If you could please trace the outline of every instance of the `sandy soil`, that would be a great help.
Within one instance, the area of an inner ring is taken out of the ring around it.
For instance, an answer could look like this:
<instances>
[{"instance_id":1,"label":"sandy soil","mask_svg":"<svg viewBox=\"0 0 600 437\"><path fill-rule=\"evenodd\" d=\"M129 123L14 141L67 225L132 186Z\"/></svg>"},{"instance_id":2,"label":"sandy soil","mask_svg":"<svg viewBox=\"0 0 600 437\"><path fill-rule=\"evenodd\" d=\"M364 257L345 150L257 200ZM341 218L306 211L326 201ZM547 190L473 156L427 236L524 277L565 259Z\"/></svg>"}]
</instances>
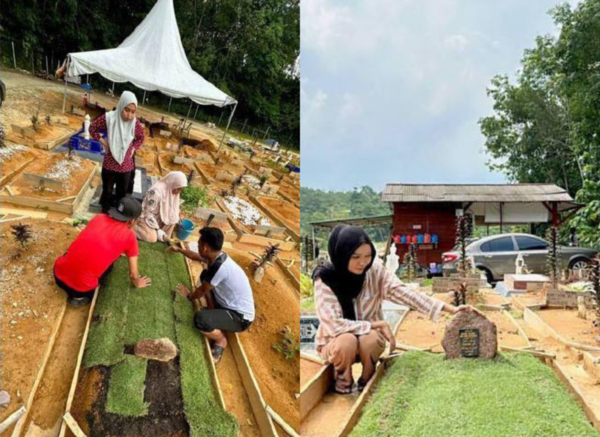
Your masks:
<instances>
[{"instance_id":1,"label":"sandy soil","mask_svg":"<svg viewBox=\"0 0 600 437\"><path fill-rule=\"evenodd\" d=\"M297 430L299 426L299 402L296 397L300 390L299 383L299 354L295 359L287 360L273 348L281 339L279 332L287 326L291 328L295 338L299 343L299 300L295 291L291 288L285 275L275 266L268 268L262 282L258 285L252 278L252 274L249 267L254 257L247 253L229 249L228 254L245 270L250 280L254 293L256 312L256 319L249 329L240 335L250 363L257 379L266 402L289 424Z\"/></svg>"},{"instance_id":2,"label":"sandy soil","mask_svg":"<svg viewBox=\"0 0 600 437\"><path fill-rule=\"evenodd\" d=\"M8 391L12 399L8 408L1 411L1 416L3 420L27 401L42 361L50 336L65 302L65 294L55 285L52 272L55 259L64 253L71 242L77 235L77 231L67 224L29 219L21 223L31 225L34 236L29 248L23 251L13 239L10 226L16 223L12 222L1 225L2 241L2 269L1 286L2 292L1 307L2 313L1 348L2 359L1 374L3 390Z\"/></svg>"},{"instance_id":3,"label":"sandy soil","mask_svg":"<svg viewBox=\"0 0 600 437\"><path fill-rule=\"evenodd\" d=\"M259 196L256 200L272 214L279 219L289 228L297 234L300 232L300 210L296 207L288 202L271 197Z\"/></svg>"},{"instance_id":4,"label":"sandy soil","mask_svg":"<svg viewBox=\"0 0 600 437\"><path fill-rule=\"evenodd\" d=\"M15 148L13 152L4 157L0 157L0 161L2 177L1 187L3 186L15 177L18 176L14 173L24 171L29 164L35 160L42 153L40 150L24 146L18 149Z\"/></svg>"},{"instance_id":5,"label":"sandy soil","mask_svg":"<svg viewBox=\"0 0 600 437\"><path fill-rule=\"evenodd\" d=\"M302 388L307 383L321 370L323 366L311 361L304 359L300 359L300 387Z\"/></svg>"},{"instance_id":6,"label":"sandy soil","mask_svg":"<svg viewBox=\"0 0 600 437\"><path fill-rule=\"evenodd\" d=\"M593 327L592 322L595 316L589 310L587 320L579 318L576 310L550 309L545 309L537 312L538 315L560 335L567 340L591 346L600 347L600 341L595 340L600 337L600 329Z\"/></svg>"}]
</instances>

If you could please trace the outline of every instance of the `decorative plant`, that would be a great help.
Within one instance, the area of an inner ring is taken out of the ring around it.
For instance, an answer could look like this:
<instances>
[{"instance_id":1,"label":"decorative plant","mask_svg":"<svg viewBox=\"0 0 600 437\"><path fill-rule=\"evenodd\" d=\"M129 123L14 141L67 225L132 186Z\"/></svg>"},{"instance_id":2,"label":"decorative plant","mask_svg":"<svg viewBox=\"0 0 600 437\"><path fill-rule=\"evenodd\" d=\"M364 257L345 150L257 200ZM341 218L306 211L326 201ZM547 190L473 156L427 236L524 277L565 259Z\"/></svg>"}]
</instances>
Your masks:
<instances>
[{"instance_id":1,"label":"decorative plant","mask_svg":"<svg viewBox=\"0 0 600 437\"><path fill-rule=\"evenodd\" d=\"M597 257L592 260L590 267L590 281L591 283L589 288L593 298L593 307L596 317L593 323L596 328L600 328L600 258Z\"/></svg>"},{"instance_id":2,"label":"decorative plant","mask_svg":"<svg viewBox=\"0 0 600 437\"><path fill-rule=\"evenodd\" d=\"M465 283L461 283L459 286L458 290L456 290L452 291L453 305L455 306L466 305L467 303L467 287Z\"/></svg>"},{"instance_id":3,"label":"decorative plant","mask_svg":"<svg viewBox=\"0 0 600 437\"><path fill-rule=\"evenodd\" d=\"M470 216L466 215L461 215L456 222L456 244L458 248L459 254L458 266L457 267L459 273L466 275L470 270L470 265L467 255L466 250L469 238L471 236L472 228L472 224Z\"/></svg>"},{"instance_id":4,"label":"decorative plant","mask_svg":"<svg viewBox=\"0 0 600 437\"><path fill-rule=\"evenodd\" d=\"M195 171L194 170L190 170L190 172L188 176L187 177L188 185L193 180L195 173Z\"/></svg>"},{"instance_id":5,"label":"decorative plant","mask_svg":"<svg viewBox=\"0 0 600 437\"><path fill-rule=\"evenodd\" d=\"M215 165L219 165L221 158L219 155L216 159L215 157L214 163Z\"/></svg>"},{"instance_id":6,"label":"decorative plant","mask_svg":"<svg viewBox=\"0 0 600 437\"><path fill-rule=\"evenodd\" d=\"M0 148L4 148L5 146L5 132L4 127L1 123L0 126Z\"/></svg>"},{"instance_id":7,"label":"decorative plant","mask_svg":"<svg viewBox=\"0 0 600 437\"><path fill-rule=\"evenodd\" d=\"M281 338L280 342L272 346L275 350L283 355L286 360L294 359L301 349L299 343L295 340L293 332L289 326L285 326L285 328L280 331L279 334Z\"/></svg>"},{"instance_id":8,"label":"decorative plant","mask_svg":"<svg viewBox=\"0 0 600 437\"><path fill-rule=\"evenodd\" d=\"M211 204L211 199L207 189L201 187L187 186L181 191L180 196L184 203L182 204L182 208L185 212L192 213L198 206L207 207Z\"/></svg>"},{"instance_id":9,"label":"decorative plant","mask_svg":"<svg viewBox=\"0 0 600 437\"><path fill-rule=\"evenodd\" d=\"M225 189L223 189L222 191L221 189L220 196L224 198L231 196L229 195L231 195L229 191Z\"/></svg>"},{"instance_id":10,"label":"decorative plant","mask_svg":"<svg viewBox=\"0 0 600 437\"><path fill-rule=\"evenodd\" d=\"M275 257L281 250L279 247L279 244L270 244L263 252L262 256L258 257L252 262L252 266L253 266L255 270L261 267L265 267L266 265L270 264Z\"/></svg>"},{"instance_id":11,"label":"decorative plant","mask_svg":"<svg viewBox=\"0 0 600 437\"><path fill-rule=\"evenodd\" d=\"M50 126L51 126L51 124L52 120L50 115L46 115L45 120L47 125Z\"/></svg>"},{"instance_id":12,"label":"decorative plant","mask_svg":"<svg viewBox=\"0 0 600 437\"><path fill-rule=\"evenodd\" d=\"M547 272L550 279L550 284L555 291L558 287L558 284L560 276L560 272L558 255L558 229L553 226L546 231L546 239L548 243L548 250L546 263L547 265Z\"/></svg>"},{"instance_id":13,"label":"decorative plant","mask_svg":"<svg viewBox=\"0 0 600 437\"><path fill-rule=\"evenodd\" d=\"M235 179L232 183L230 187L230 189L233 195L235 195L236 190L242 185L243 179L244 174L243 173Z\"/></svg>"},{"instance_id":14,"label":"decorative plant","mask_svg":"<svg viewBox=\"0 0 600 437\"><path fill-rule=\"evenodd\" d=\"M269 177L268 175L264 175L260 177L259 184L261 189L262 189L267 181L268 181Z\"/></svg>"},{"instance_id":15,"label":"decorative plant","mask_svg":"<svg viewBox=\"0 0 600 437\"><path fill-rule=\"evenodd\" d=\"M33 235L31 231L31 225L25 225L20 222L16 225L11 225L12 230L12 234L15 240L21 244L22 249L26 249Z\"/></svg>"},{"instance_id":16,"label":"decorative plant","mask_svg":"<svg viewBox=\"0 0 600 437\"><path fill-rule=\"evenodd\" d=\"M33 128L36 133L39 129L40 125L39 116L39 112L37 112L37 113L31 116L32 129Z\"/></svg>"},{"instance_id":17,"label":"decorative plant","mask_svg":"<svg viewBox=\"0 0 600 437\"><path fill-rule=\"evenodd\" d=\"M408 250L403 259L403 264L404 268L405 276L408 281L411 281L415 279L417 273L418 265L417 252L417 248L416 244L412 243L408 245Z\"/></svg>"}]
</instances>

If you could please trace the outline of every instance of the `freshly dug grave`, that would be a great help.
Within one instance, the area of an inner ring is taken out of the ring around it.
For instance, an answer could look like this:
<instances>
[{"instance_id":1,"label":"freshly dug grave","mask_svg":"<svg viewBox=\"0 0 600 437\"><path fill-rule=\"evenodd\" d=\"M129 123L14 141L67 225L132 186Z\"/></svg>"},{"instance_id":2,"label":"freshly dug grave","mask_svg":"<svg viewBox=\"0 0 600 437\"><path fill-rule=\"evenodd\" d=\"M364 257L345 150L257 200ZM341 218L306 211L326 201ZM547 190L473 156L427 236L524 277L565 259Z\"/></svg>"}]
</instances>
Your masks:
<instances>
[{"instance_id":1,"label":"freshly dug grave","mask_svg":"<svg viewBox=\"0 0 600 437\"><path fill-rule=\"evenodd\" d=\"M22 171L26 168L28 164L35 160L42 152L36 149L21 145L15 145L13 146L7 146L0 149L0 164L2 171L2 178L0 183L2 187L13 178L15 173Z\"/></svg>"},{"instance_id":2,"label":"freshly dug grave","mask_svg":"<svg viewBox=\"0 0 600 437\"><path fill-rule=\"evenodd\" d=\"M161 176L158 164L157 157L157 153L144 146L137 151L135 157L138 165L143 166L149 176Z\"/></svg>"},{"instance_id":3,"label":"freshly dug grave","mask_svg":"<svg viewBox=\"0 0 600 437\"><path fill-rule=\"evenodd\" d=\"M57 124L47 125L44 119L40 116L40 126L36 132L34 138L30 138L24 137L13 131L10 125L7 126L6 131L6 139L18 144L25 144L31 146L48 143L61 138L70 133L74 133L74 130L62 124ZM20 127L33 129L34 128L30 125Z\"/></svg>"},{"instance_id":4,"label":"freshly dug grave","mask_svg":"<svg viewBox=\"0 0 600 437\"><path fill-rule=\"evenodd\" d=\"M275 350L274 346L281 342L280 332L287 326L293 331L295 343L299 343L299 297L291 287L286 276L275 266L268 268L261 283L256 283L253 279L253 270L249 267L254 257L248 253L236 250L228 250L227 253L244 269L250 280L254 295L256 314L255 320L249 329L240 335L241 340L248 356L249 361L267 404L272 408L294 429L299 430L299 402L296 397L300 390L299 383L300 371L299 355L295 355L294 359L286 360L283 355ZM262 248L255 248L255 252L260 252Z\"/></svg>"},{"instance_id":5,"label":"freshly dug grave","mask_svg":"<svg viewBox=\"0 0 600 437\"><path fill-rule=\"evenodd\" d=\"M256 200L272 214L279 219L289 228L298 234L300 231L300 210L291 203L271 197L259 196Z\"/></svg>"},{"instance_id":6,"label":"freshly dug grave","mask_svg":"<svg viewBox=\"0 0 600 437\"><path fill-rule=\"evenodd\" d=\"M165 252L166 245L140 243L140 273L152 277L152 286L142 289L134 289L129 285L127 261L123 257L117 261L106 285L100 292L84 356L83 366L92 374L99 374L103 391L99 395L85 388L86 373L82 373L79 384L83 391L75 395L80 402L92 408L83 410L76 407L77 420L86 422L92 435L154 436L175 435L205 436L209 433L215 436L233 436L237 434L237 425L232 417L221 409L212 384L209 365L200 334L193 325L193 308L187 300L174 291L179 283L190 287L188 274L182 255ZM138 340L168 338L177 346L180 355L173 361L164 365L131 356L132 347ZM95 400L80 398L91 395Z\"/></svg>"},{"instance_id":7,"label":"freshly dug grave","mask_svg":"<svg viewBox=\"0 0 600 437\"><path fill-rule=\"evenodd\" d=\"M27 173L59 181L62 183L62 190L56 190L49 188L40 189L31 185L24 180L22 175L15 178L11 185L15 194L34 198L38 197L50 200L63 198L78 195L88 179L91 173L95 168L95 163L77 156L72 159L68 159L65 153L53 153L47 152L39 157L27 167Z\"/></svg>"},{"instance_id":8,"label":"freshly dug grave","mask_svg":"<svg viewBox=\"0 0 600 437\"><path fill-rule=\"evenodd\" d=\"M64 253L77 234L76 230L67 224L33 219L26 219L20 222L11 222L0 224L2 237L2 273L0 281L1 298L1 343L0 348L2 359L1 373L2 389L8 391L11 397L11 402L7 408L0 411L2 420L27 402L40 367L51 335L65 304L66 298L64 292L55 285L53 277L53 265L55 260ZM10 225L20 223L31 225L33 236L28 248L24 250L13 238Z\"/></svg>"},{"instance_id":9,"label":"freshly dug grave","mask_svg":"<svg viewBox=\"0 0 600 437\"><path fill-rule=\"evenodd\" d=\"M188 176L192 170L196 173L196 169L192 165L184 164L177 164L172 161L178 154L170 152L165 152L158 155L158 159L162 172L162 176L166 176L170 171L182 171Z\"/></svg>"},{"instance_id":10,"label":"freshly dug grave","mask_svg":"<svg viewBox=\"0 0 600 437\"><path fill-rule=\"evenodd\" d=\"M580 407L550 369L535 358L524 354L502 354L493 360L444 360L444 356L419 352L408 352L395 360L369 402L364 407L362 416L350 436L354 437L378 435L400 437L408 436L449 437L482 436L490 437L525 436L563 437L567 436L590 437L599 435L586 419Z\"/></svg>"},{"instance_id":11,"label":"freshly dug grave","mask_svg":"<svg viewBox=\"0 0 600 437\"><path fill-rule=\"evenodd\" d=\"M577 310L559 309L544 309L536 312L542 319L545 322L549 325L560 335L565 339L588 346L600 347L600 328L595 328L592 323L595 319L594 314L590 311L587 312L587 319L583 319L578 316Z\"/></svg>"},{"instance_id":12,"label":"freshly dug grave","mask_svg":"<svg viewBox=\"0 0 600 437\"><path fill-rule=\"evenodd\" d=\"M299 188L293 185L288 182L282 181L279 185L280 187L278 192L284 195L289 198L298 205L300 202L300 192Z\"/></svg>"},{"instance_id":13,"label":"freshly dug grave","mask_svg":"<svg viewBox=\"0 0 600 437\"><path fill-rule=\"evenodd\" d=\"M211 155L205 150L199 149L185 145L182 148L182 150L183 154L187 157L195 159L200 157L207 156L211 157L211 159L212 159Z\"/></svg>"}]
</instances>

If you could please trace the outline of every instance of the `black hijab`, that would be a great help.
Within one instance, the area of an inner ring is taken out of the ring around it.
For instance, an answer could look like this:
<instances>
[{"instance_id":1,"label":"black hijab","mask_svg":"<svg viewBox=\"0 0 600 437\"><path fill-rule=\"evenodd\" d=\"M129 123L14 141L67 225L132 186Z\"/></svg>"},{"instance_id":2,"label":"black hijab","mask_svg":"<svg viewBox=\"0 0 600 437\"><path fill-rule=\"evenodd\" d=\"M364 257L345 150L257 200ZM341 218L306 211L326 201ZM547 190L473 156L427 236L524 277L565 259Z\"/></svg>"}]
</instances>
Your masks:
<instances>
[{"instance_id":1,"label":"black hijab","mask_svg":"<svg viewBox=\"0 0 600 437\"><path fill-rule=\"evenodd\" d=\"M313 280L320 278L326 285L330 287L336 296L342 308L344 319L356 320L353 300L359 295L363 286L367 271L371 268L376 256L375 247L364 230L360 227L344 225L335 226L329 238L328 249L330 261L315 269L313 273ZM351 273L348 269L348 265L353 254L364 243L371 245L372 259L361 275Z\"/></svg>"}]
</instances>

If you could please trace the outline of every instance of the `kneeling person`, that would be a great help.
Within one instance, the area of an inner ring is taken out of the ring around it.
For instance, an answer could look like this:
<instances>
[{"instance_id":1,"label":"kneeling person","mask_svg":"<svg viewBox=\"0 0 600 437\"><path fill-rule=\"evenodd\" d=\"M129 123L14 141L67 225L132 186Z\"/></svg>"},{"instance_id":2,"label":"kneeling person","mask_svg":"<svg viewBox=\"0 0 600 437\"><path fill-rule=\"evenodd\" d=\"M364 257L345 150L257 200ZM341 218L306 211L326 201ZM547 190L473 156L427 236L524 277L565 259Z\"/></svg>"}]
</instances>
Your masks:
<instances>
[{"instance_id":1,"label":"kneeling person","mask_svg":"<svg viewBox=\"0 0 600 437\"><path fill-rule=\"evenodd\" d=\"M198 242L199 253L175 247L171 247L166 250L183 253L187 257L193 260L208 262L208 268L204 269L199 279L199 284L192 293L182 284L178 284L178 291L190 300L198 299L205 295L210 309L203 309L195 314L194 321L195 325L211 342L211 348L214 361L218 363L228 343L224 331L235 332L246 331L254 319L255 313L253 295L249 280L244 271L240 266L222 251L224 236L219 228L205 227L200 230L200 238ZM210 299L211 290L215 300Z\"/></svg>"},{"instance_id":2,"label":"kneeling person","mask_svg":"<svg viewBox=\"0 0 600 437\"><path fill-rule=\"evenodd\" d=\"M131 229L141 212L141 205L133 198L122 198L119 203L117 208L111 208L107 214L99 214L94 217L68 248L66 253L56 260L54 266L54 273L56 284L67 293L69 304L76 307L86 305L91 301L95 291L99 284L109 274L113 264L123 252L128 257L131 283L134 287L141 288L151 284L150 278L139 276L137 259L139 254L138 242L135 235Z\"/></svg>"}]
</instances>

